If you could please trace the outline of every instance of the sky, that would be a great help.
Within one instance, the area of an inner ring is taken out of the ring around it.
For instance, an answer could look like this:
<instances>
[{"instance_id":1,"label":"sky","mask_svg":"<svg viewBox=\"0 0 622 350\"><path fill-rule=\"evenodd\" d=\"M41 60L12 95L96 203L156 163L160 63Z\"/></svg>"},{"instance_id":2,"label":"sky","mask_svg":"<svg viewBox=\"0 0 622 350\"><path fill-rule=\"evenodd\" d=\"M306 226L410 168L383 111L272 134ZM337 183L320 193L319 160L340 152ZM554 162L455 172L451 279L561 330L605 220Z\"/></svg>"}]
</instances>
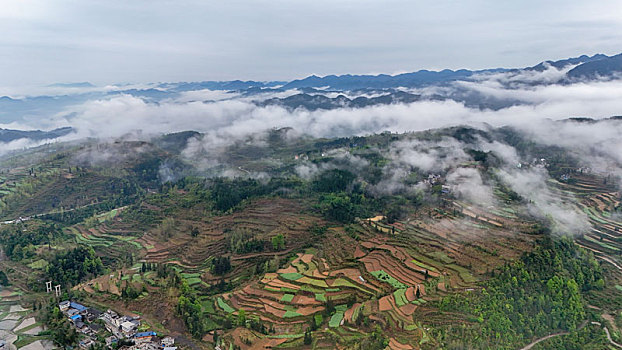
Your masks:
<instances>
[{"instance_id":1,"label":"sky","mask_svg":"<svg viewBox=\"0 0 622 350\"><path fill-rule=\"evenodd\" d=\"M312 75L386 73L390 74L421 69L519 67L534 65L541 61L595 53L616 54L622 52L622 2L610 0L594 2L568 0L562 1L509 1L487 0L460 1L376 0L230 0L226 1L184 0L2 0L0 12L0 86L31 86L65 82L89 81L96 84L245 79L262 80L288 80Z\"/></svg>"}]
</instances>

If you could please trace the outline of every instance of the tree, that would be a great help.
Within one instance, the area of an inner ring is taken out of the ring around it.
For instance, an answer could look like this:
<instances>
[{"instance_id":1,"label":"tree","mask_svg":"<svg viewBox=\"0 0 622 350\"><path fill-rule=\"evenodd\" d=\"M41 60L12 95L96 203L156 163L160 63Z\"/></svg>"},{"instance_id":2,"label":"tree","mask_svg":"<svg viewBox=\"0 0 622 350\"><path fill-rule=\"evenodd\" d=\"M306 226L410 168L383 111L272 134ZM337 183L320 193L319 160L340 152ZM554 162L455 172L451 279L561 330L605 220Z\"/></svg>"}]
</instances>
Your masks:
<instances>
[{"instance_id":1,"label":"tree","mask_svg":"<svg viewBox=\"0 0 622 350\"><path fill-rule=\"evenodd\" d=\"M11 285L10 284L8 278L4 271L0 271L0 285L5 286Z\"/></svg>"},{"instance_id":2,"label":"tree","mask_svg":"<svg viewBox=\"0 0 622 350\"><path fill-rule=\"evenodd\" d=\"M327 218L345 223L349 223L353 222L356 216L356 208L350 197L342 193L340 194L331 194L324 196L324 197L321 203L322 211Z\"/></svg>"},{"instance_id":3,"label":"tree","mask_svg":"<svg viewBox=\"0 0 622 350\"><path fill-rule=\"evenodd\" d=\"M346 170L332 169L334 170L329 170L322 173L316 178L313 184L314 189L319 192L338 192L345 191L348 187L354 180L357 177L352 173Z\"/></svg>"},{"instance_id":4,"label":"tree","mask_svg":"<svg viewBox=\"0 0 622 350\"><path fill-rule=\"evenodd\" d=\"M245 326L246 322L245 310L243 309L239 309L238 312L238 325L241 326Z\"/></svg>"},{"instance_id":5,"label":"tree","mask_svg":"<svg viewBox=\"0 0 622 350\"><path fill-rule=\"evenodd\" d=\"M212 261L212 273L216 274L217 275L223 275L230 271L231 269L230 258L228 257L215 257Z\"/></svg>"},{"instance_id":6,"label":"tree","mask_svg":"<svg viewBox=\"0 0 622 350\"><path fill-rule=\"evenodd\" d=\"M278 235L272 237L272 240L271 240L274 251L283 250L285 246L285 240L283 235L282 234L278 234Z\"/></svg>"},{"instance_id":7,"label":"tree","mask_svg":"<svg viewBox=\"0 0 622 350\"><path fill-rule=\"evenodd\" d=\"M88 278L91 278L104 272L104 268L100 258L96 256L92 247L80 246L69 251L58 253L48 265L46 269L46 275L49 280L53 280L62 285L74 285Z\"/></svg>"},{"instance_id":8,"label":"tree","mask_svg":"<svg viewBox=\"0 0 622 350\"><path fill-rule=\"evenodd\" d=\"M191 230L191 236L193 237L197 237L199 235L199 231L198 228L193 226Z\"/></svg>"},{"instance_id":9,"label":"tree","mask_svg":"<svg viewBox=\"0 0 622 350\"><path fill-rule=\"evenodd\" d=\"M308 329L305 331L304 338L304 344L307 345L311 345L313 340L312 338L312 334L310 329Z\"/></svg>"}]
</instances>

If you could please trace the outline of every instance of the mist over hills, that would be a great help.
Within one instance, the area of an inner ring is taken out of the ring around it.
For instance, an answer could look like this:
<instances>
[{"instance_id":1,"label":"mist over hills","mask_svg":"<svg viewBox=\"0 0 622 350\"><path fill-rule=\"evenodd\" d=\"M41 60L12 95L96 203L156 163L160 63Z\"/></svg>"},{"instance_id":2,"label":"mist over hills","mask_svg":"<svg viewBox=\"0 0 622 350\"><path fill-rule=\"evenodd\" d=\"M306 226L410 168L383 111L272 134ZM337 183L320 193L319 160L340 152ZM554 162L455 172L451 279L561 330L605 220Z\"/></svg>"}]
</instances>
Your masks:
<instances>
[{"instance_id":1,"label":"mist over hills","mask_svg":"<svg viewBox=\"0 0 622 350\"><path fill-rule=\"evenodd\" d=\"M6 129L0 129L0 141L5 143L25 138L36 141L46 140L50 140L58 138L66 135L74 130L70 127L64 127L48 131L34 130L27 131Z\"/></svg>"},{"instance_id":2,"label":"mist over hills","mask_svg":"<svg viewBox=\"0 0 622 350\"><path fill-rule=\"evenodd\" d=\"M95 86L89 83L52 84L34 93L0 98L0 241L7 280L47 300L42 281L61 281L75 303L129 309L161 334L174 334L184 350L215 347L251 349L282 344L293 350L314 343L323 349L417 349L514 349L559 331L590 332L570 340L574 348L603 348L602 324L585 310L605 310L615 300L614 314L620 314L622 276L622 197L622 85L617 72L618 56L595 55L547 62L521 69L422 71L396 75L310 77L290 82L229 81ZM41 311L59 315L63 333L67 322L52 302ZM251 340L240 343L243 331Z\"/></svg>"},{"instance_id":3,"label":"mist over hills","mask_svg":"<svg viewBox=\"0 0 622 350\"><path fill-rule=\"evenodd\" d=\"M616 83L622 71L622 55L609 56L598 54L545 62L519 69L499 68L474 71L466 70L419 71L394 75L347 75L312 76L287 82L279 81L216 81L97 86L87 82L53 84L36 90L16 92L0 98L0 128L19 130L73 128L71 133L49 133L49 137L116 137L130 133L157 134L187 130L205 131L213 128L235 138L246 128L295 127L317 136L335 136L376 132L384 130L408 131L461 123L483 122L494 123L521 122L530 118L549 118L556 119L577 116L600 118L620 114ZM41 141L39 136L23 132L1 142L13 142L18 139ZM361 113L348 112L359 109Z\"/></svg>"}]
</instances>

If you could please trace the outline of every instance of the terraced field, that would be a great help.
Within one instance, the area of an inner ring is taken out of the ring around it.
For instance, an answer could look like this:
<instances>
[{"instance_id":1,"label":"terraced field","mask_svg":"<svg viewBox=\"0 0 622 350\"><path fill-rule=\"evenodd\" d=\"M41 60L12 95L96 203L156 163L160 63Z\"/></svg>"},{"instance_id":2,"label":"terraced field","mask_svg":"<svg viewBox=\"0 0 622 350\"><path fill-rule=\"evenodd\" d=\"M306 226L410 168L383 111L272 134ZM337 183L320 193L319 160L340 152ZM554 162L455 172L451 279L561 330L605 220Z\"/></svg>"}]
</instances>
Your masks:
<instances>
[{"instance_id":1,"label":"terraced field","mask_svg":"<svg viewBox=\"0 0 622 350\"><path fill-rule=\"evenodd\" d=\"M585 214L591 225L590 231L577 238L577 243L592 252L602 260L622 271L622 214L614 212L620 205L620 194L617 190L615 184L609 183L603 177L595 175L582 175L574 175L572 184L561 182L555 182L559 192L569 200L573 200L579 210Z\"/></svg>"},{"instance_id":2,"label":"terraced field","mask_svg":"<svg viewBox=\"0 0 622 350\"><path fill-rule=\"evenodd\" d=\"M65 229L65 233L73 236L77 244L83 244L91 246L95 249L97 254L103 259L112 261L129 252L136 254L137 256L144 247L138 240L138 232L134 232L130 230L123 229L124 225L119 222L111 221L113 222L105 222L92 228L87 228L82 225L75 225Z\"/></svg>"},{"instance_id":3,"label":"terraced field","mask_svg":"<svg viewBox=\"0 0 622 350\"><path fill-rule=\"evenodd\" d=\"M178 266L184 273L199 274L202 281L208 284L214 284L219 282L221 278L210 273L209 269L212 257L219 256L228 251L228 240L225 232L234 230L252 232L255 237L268 240L273 236L281 234L286 237L287 242L284 250L278 251L269 251L244 254L229 253L233 270L224 277L227 281L233 276L245 276L258 262L278 256L283 257L304 245L311 238L308 233L309 227L322 221L317 218L303 213L299 205L287 200L259 200L241 211L228 215L210 217L200 221L189 221L179 220L179 226L190 225L197 228L200 232L195 238L188 234L182 234L167 238L166 243L155 232L148 232L133 243L139 243L146 251L145 260L151 262L164 262Z\"/></svg>"},{"instance_id":4,"label":"terraced field","mask_svg":"<svg viewBox=\"0 0 622 350\"><path fill-rule=\"evenodd\" d=\"M335 336L356 339L356 333L347 334L360 318L366 317L381 324L383 328L406 336L412 343L401 343L393 338L394 345L400 344L404 348L415 348L421 340L427 339L424 324L454 322L451 317L443 319L431 302L437 300L449 290L466 290L476 288L483 274L530 249L537 235L522 233L533 224L514 215L501 216L475 207L468 207L469 211L475 215L464 214L458 209L452 214L445 212L431 216L412 218L389 225L370 220L362 220L354 227L359 238L355 241L338 228L329 229L324 238L324 249L308 249L298 254L289 264L273 273L266 273L261 279L248 284L236 291L224 294L214 305L215 310L235 315L240 310L273 326L278 334L302 334L309 323L324 319L328 328L318 335L318 343L327 342ZM463 208L464 203L455 203L456 208Z\"/></svg>"}]
</instances>

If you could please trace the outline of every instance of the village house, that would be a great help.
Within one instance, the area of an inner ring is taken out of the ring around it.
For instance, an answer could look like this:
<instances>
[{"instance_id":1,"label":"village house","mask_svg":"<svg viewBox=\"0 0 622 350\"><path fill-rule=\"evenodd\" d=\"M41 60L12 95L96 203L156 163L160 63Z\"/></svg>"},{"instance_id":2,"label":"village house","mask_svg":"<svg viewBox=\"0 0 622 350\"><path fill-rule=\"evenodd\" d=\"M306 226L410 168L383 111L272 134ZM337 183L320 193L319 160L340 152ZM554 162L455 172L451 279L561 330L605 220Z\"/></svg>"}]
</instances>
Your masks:
<instances>
[{"instance_id":1,"label":"village house","mask_svg":"<svg viewBox=\"0 0 622 350\"><path fill-rule=\"evenodd\" d=\"M74 325L77 331L83 332L84 329L89 327L86 327L85 323L78 319L79 320L74 321Z\"/></svg>"},{"instance_id":2,"label":"village house","mask_svg":"<svg viewBox=\"0 0 622 350\"><path fill-rule=\"evenodd\" d=\"M96 343L91 339L85 339L79 342L79 347L83 349L88 349Z\"/></svg>"},{"instance_id":3,"label":"village house","mask_svg":"<svg viewBox=\"0 0 622 350\"><path fill-rule=\"evenodd\" d=\"M106 346L112 346L112 345L117 343L118 342L118 338L115 336L113 335L105 338L105 342Z\"/></svg>"},{"instance_id":4,"label":"village house","mask_svg":"<svg viewBox=\"0 0 622 350\"><path fill-rule=\"evenodd\" d=\"M135 334L133 339L134 339L135 344L138 344L152 341L152 338L156 336L156 333L152 331L147 331L149 332L143 332L137 333Z\"/></svg>"},{"instance_id":5,"label":"village house","mask_svg":"<svg viewBox=\"0 0 622 350\"><path fill-rule=\"evenodd\" d=\"M92 322L99 318L101 316L101 312L99 310L92 308L88 308L85 315L86 319L88 322Z\"/></svg>"},{"instance_id":6,"label":"village house","mask_svg":"<svg viewBox=\"0 0 622 350\"><path fill-rule=\"evenodd\" d=\"M161 339L161 345L163 348L168 347L172 347L175 343L175 342L174 338L168 336Z\"/></svg>"},{"instance_id":7,"label":"village house","mask_svg":"<svg viewBox=\"0 0 622 350\"><path fill-rule=\"evenodd\" d=\"M153 331L137 332L141 324L140 317L122 316L109 309L103 313L94 308L87 307L78 303L70 301L64 301L59 304L59 308L63 309L65 314L71 322L76 330L88 336L80 342L79 346L84 349L88 349L98 342L98 332L102 329L101 325L94 322L98 319L102 320L106 329L113 335L105 338L106 346L111 347L118 342L119 339L127 338L133 340L135 345L122 347L122 349L131 350L176 350L176 347L171 347L174 343L174 338L168 337L161 341Z\"/></svg>"},{"instance_id":8,"label":"village house","mask_svg":"<svg viewBox=\"0 0 622 350\"><path fill-rule=\"evenodd\" d=\"M61 312L65 312L69 309L70 305L70 302L66 300L59 303L59 308Z\"/></svg>"},{"instance_id":9,"label":"village house","mask_svg":"<svg viewBox=\"0 0 622 350\"><path fill-rule=\"evenodd\" d=\"M122 333L128 338L133 336L136 332L137 328L136 324L130 321L124 321L120 326Z\"/></svg>"},{"instance_id":10,"label":"village house","mask_svg":"<svg viewBox=\"0 0 622 350\"><path fill-rule=\"evenodd\" d=\"M70 308L72 309L79 310L77 311L81 314L85 314L88 308L78 303L74 302L70 302Z\"/></svg>"},{"instance_id":11,"label":"village house","mask_svg":"<svg viewBox=\"0 0 622 350\"><path fill-rule=\"evenodd\" d=\"M67 316L71 318L72 317L76 315L79 315L79 311L75 309L71 308L69 308L66 312Z\"/></svg>"}]
</instances>

